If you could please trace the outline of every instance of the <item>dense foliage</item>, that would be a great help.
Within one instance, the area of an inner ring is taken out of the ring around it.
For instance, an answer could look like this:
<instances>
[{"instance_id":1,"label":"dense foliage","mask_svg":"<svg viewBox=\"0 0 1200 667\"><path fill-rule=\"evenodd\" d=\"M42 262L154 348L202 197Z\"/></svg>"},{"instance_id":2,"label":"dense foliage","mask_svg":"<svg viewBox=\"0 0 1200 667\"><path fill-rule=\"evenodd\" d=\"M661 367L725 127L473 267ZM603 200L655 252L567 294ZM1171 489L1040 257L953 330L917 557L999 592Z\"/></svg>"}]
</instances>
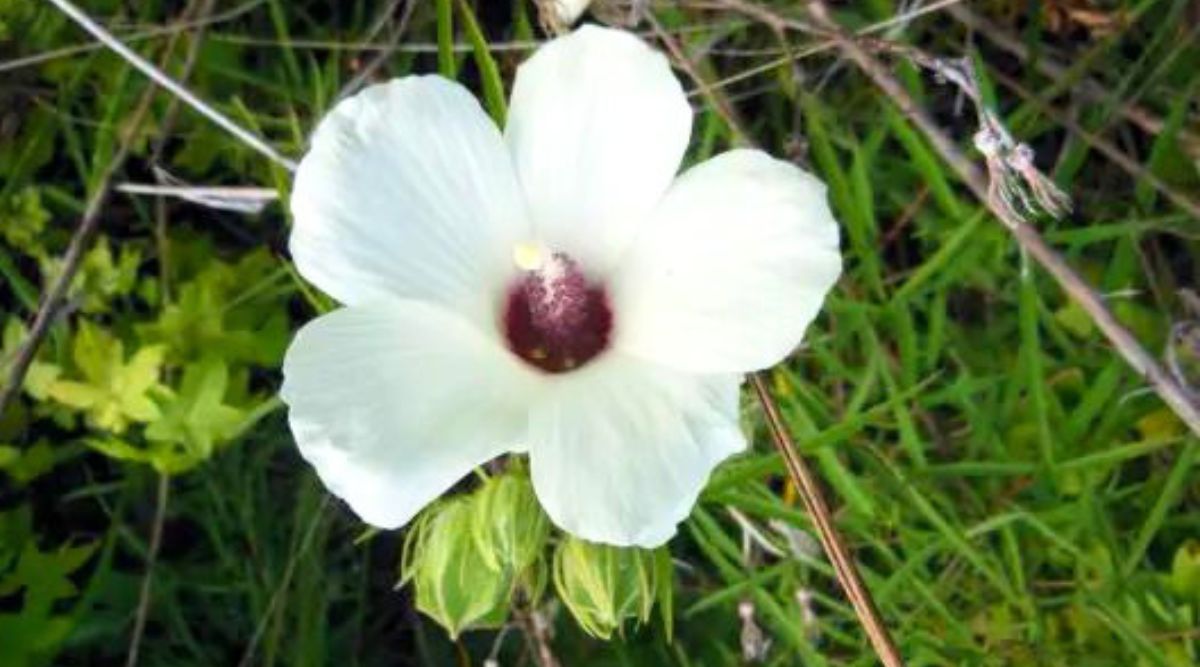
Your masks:
<instances>
[{"instance_id":1,"label":"dense foliage","mask_svg":"<svg viewBox=\"0 0 1200 667\"><path fill-rule=\"evenodd\" d=\"M520 459L479 472L400 534L368 530L326 493L294 449L277 392L282 354L296 326L334 304L301 281L288 260L286 206L223 206L117 192L109 199L66 301L0 425L0 665L112 664L125 660L139 608L147 615L138 653L144 665L323 664L533 664L540 636L565 664L871 664L871 654L749 399L743 417L754 449L722 465L670 548L649 552L596 547L552 531L530 494ZM1200 661L1200 443L1113 351L1092 323L989 217L885 96L832 51L806 56L811 39L719 2L651 3L654 21L692 60L684 85L718 82L719 97L697 93L692 162L734 144L726 102L755 142L822 175L844 231L847 270L803 349L770 376L787 423L818 470L880 608L910 664L1192 665ZM1170 346L1184 374L1200 364L1196 340L1170 341L1172 326L1200 317L1179 294L1198 282L1200 44L1195 4L1184 0L995 2L927 14L886 34L940 54L974 56L995 109L1077 204L1072 217L1040 221L1046 236L1105 297L1121 321L1157 354ZM49 3L0 0L0 376L6 378L44 289L55 280L76 224L123 142L132 152L111 182L273 187L286 201L290 175L164 93L136 121L147 79L85 36ZM299 155L314 123L395 32L404 2L88 0L84 9L203 98L289 155ZM474 88L498 117L513 70L542 33L532 3L417 1L394 50L372 78L441 70ZM901 65L903 81L967 147L974 117L954 90ZM915 4L872 0L838 6L838 21L857 29L888 19ZM759 3L791 16L796 3ZM161 547L150 536L162 516Z\"/></svg>"}]
</instances>

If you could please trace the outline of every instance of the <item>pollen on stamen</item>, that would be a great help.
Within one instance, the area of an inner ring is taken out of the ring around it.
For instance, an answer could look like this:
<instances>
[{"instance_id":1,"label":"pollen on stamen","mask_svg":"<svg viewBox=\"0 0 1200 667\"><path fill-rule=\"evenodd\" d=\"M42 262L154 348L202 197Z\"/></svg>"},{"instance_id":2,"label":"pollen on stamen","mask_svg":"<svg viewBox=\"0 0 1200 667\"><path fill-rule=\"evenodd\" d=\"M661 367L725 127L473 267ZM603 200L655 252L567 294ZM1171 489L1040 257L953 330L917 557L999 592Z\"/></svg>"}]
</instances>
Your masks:
<instances>
[{"instance_id":1,"label":"pollen on stamen","mask_svg":"<svg viewBox=\"0 0 1200 667\"><path fill-rule=\"evenodd\" d=\"M588 363L608 346L613 324L613 315L603 286L588 279L574 260L564 253L546 251L541 245L521 244L513 248L513 261L522 271L508 290L503 307L501 325L508 345L512 352L531 365L549 373L561 373L576 369Z\"/></svg>"}]
</instances>

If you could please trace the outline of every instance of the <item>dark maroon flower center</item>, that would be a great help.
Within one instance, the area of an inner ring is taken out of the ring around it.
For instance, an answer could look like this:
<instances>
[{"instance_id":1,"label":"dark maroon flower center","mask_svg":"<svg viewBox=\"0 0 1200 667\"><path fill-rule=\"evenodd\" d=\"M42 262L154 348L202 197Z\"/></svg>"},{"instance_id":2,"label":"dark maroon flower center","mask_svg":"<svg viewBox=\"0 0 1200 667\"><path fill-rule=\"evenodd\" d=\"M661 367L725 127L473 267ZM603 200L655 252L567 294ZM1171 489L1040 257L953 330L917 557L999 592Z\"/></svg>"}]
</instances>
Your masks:
<instances>
[{"instance_id":1,"label":"dark maroon flower center","mask_svg":"<svg viewBox=\"0 0 1200 667\"><path fill-rule=\"evenodd\" d=\"M538 269L522 272L508 291L502 313L502 324L508 345L515 354L535 367L550 373L561 373L583 366L607 347L613 325L613 316L604 288L588 280L574 260L564 253L553 253Z\"/></svg>"}]
</instances>

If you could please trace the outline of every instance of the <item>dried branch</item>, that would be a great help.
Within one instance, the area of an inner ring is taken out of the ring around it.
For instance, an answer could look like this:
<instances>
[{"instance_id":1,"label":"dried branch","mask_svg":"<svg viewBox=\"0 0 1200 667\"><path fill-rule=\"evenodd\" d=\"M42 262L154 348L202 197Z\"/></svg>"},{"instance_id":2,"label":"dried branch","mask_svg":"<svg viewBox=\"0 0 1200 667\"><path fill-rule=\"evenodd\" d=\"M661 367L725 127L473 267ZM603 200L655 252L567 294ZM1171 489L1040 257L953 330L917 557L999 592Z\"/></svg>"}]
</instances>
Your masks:
<instances>
[{"instance_id":1,"label":"dried branch","mask_svg":"<svg viewBox=\"0 0 1200 667\"><path fill-rule=\"evenodd\" d=\"M1118 352L1195 434L1200 435L1200 409L1187 392L1110 312L1099 294L1078 275L1055 250L1048 246L1038 231L1021 219L1012 217L1012 212L996 200L996 187L958 147L950 137L914 99L892 74L854 37L848 34L831 19L824 2L817 0L806 5L817 23L831 31L840 48L897 106L908 119L924 133L934 148L972 192L1005 224L1023 250L1052 275L1064 290L1089 316Z\"/></svg>"},{"instance_id":2,"label":"dried branch","mask_svg":"<svg viewBox=\"0 0 1200 667\"><path fill-rule=\"evenodd\" d=\"M902 666L903 662L875 606L869 591L862 582L855 565L836 528L834 522L814 477L795 451L779 413L778 407L758 374L750 374L750 378L758 399L763 407L777 448L785 461L792 480L803 500L805 507L817 528L823 546L833 565L836 578L848 598L876 653L886 667ZM651 14L646 15L660 40L665 44L672 59L696 84L740 142L753 145L753 140L745 130L736 109L720 87L710 86L702 77L679 43L662 28ZM782 41L782 30L789 25L782 18L777 31ZM738 3L738 7L749 7L744 3Z\"/></svg>"},{"instance_id":3,"label":"dried branch","mask_svg":"<svg viewBox=\"0 0 1200 667\"><path fill-rule=\"evenodd\" d=\"M360 69L351 80L342 87L336 99L341 100L359 91L365 84L392 56L397 50L410 22L416 4L416 0L393 0L381 15L379 20L368 33L363 42L370 42L384 28L401 1L405 3L400 16L387 41L384 48L375 53L369 62Z\"/></svg>"},{"instance_id":4,"label":"dried branch","mask_svg":"<svg viewBox=\"0 0 1200 667\"><path fill-rule=\"evenodd\" d=\"M116 185L115 190L124 194L151 196L162 198L173 197L199 205L214 209L253 214L259 213L268 203L278 199L278 191L274 189L249 186L196 186L176 181L165 172L158 170L166 184L124 183Z\"/></svg>"},{"instance_id":5,"label":"dried branch","mask_svg":"<svg viewBox=\"0 0 1200 667\"><path fill-rule=\"evenodd\" d=\"M544 614L531 604L528 609L516 609L514 613L518 623L530 645L536 667L561 667L561 663L553 652L551 644L551 624Z\"/></svg>"},{"instance_id":6,"label":"dried branch","mask_svg":"<svg viewBox=\"0 0 1200 667\"><path fill-rule=\"evenodd\" d=\"M702 76L678 40L668 33L651 13L645 14L655 34L665 46L672 59L697 86L700 92L725 121L735 136L744 141L749 141L745 126L736 109L721 90L711 87Z\"/></svg>"},{"instance_id":7,"label":"dried branch","mask_svg":"<svg viewBox=\"0 0 1200 667\"><path fill-rule=\"evenodd\" d=\"M0 389L0 414L4 414L9 404L19 393L25 377L43 340L60 312L65 297L99 223L99 218L111 194L111 181L123 166L128 157L133 136L141 126L150 108L157 86L151 85L141 96L126 125L127 131L120 136L114 154L97 179L95 188L88 200L83 214L65 253L60 274L43 296L29 328L29 333L16 352L8 375ZM173 47L175 34L167 46L167 55Z\"/></svg>"},{"instance_id":8,"label":"dried branch","mask_svg":"<svg viewBox=\"0 0 1200 667\"><path fill-rule=\"evenodd\" d=\"M202 114L249 146L289 171L295 171L296 162L284 156L257 136L243 128L174 80L153 64L147 61L128 47L68 0L47 0L92 35L160 86L178 97Z\"/></svg>"},{"instance_id":9,"label":"dried branch","mask_svg":"<svg viewBox=\"0 0 1200 667\"><path fill-rule=\"evenodd\" d=\"M998 47L1030 65L1047 78L1058 81L1069 75L1070 69L1050 55L1040 52L1034 56L1027 45L1016 36L976 12L965 3L949 8L950 16ZM1116 109L1119 114L1148 134L1157 135L1165 126L1165 121L1156 113L1139 105L1128 103L1118 103ZM1090 102L1109 103L1111 92L1096 80L1088 78L1080 81L1074 92ZM1200 133L1182 126L1177 132L1186 149L1200 157Z\"/></svg>"},{"instance_id":10,"label":"dried branch","mask_svg":"<svg viewBox=\"0 0 1200 667\"><path fill-rule=\"evenodd\" d=\"M157 490L155 511L147 553L145 567L139 593L139 600L135 615L134 625L127 654L126 667L136 667L138 661L140 645L149 611L153 569L157 559L161 544L167 506L169 498L170 479L166 473L159 473Z\"/></svg>"},{"instance_id":11,"label":"dried branch","mask_svg":"<svg viewBox=\"0 0 1200 667\"><path fill-rule=\"evenodd\" d=\"M1024 97L1041 112L1067 129L1118 167L1125 171L1136 180L1148 184L1171 202L1195 218L1200 219L1200 202L1175 189L1153 172L1127 155L1111 142L1086 129L1071 117L1056 110L1049 104L1019 83L1016 79L1000 72L996 72L991 75L1002 85Z\"/></svg>"},{"instance_id":12,"label":"dried branch","mask_svg":"<svg viewBox=\"0 0 1200 667\"><path fill-rule=\"evenodd\" d=\"M763 408L774 443L785 463L790 477L797 488L807 511L812 519L822 545L846 594L854 609L874 650L885 667L902 667L904 663L887 630L868 590L861 580L854 562L832 520L832 516L814 475L797 452L775 403L761 374L749 375L750 382Z\"/></svg>"}]
</instances>

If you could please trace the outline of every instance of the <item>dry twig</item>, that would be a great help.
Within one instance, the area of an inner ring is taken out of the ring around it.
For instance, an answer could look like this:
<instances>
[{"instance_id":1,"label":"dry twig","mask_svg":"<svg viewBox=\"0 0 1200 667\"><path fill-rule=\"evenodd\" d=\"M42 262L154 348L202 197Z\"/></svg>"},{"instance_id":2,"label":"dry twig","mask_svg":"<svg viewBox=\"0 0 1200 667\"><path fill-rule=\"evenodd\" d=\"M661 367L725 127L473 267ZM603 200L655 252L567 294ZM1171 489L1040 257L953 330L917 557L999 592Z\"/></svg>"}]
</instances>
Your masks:
<instances>
[{"instance_id":1,"label":"dry twig","mask_svg":"<svg viewBox=\"0 0 1200 667\"><path fill-rule=\"evenodd\" d=\"M805 507L818 531L821 542L833 565L836 578L847 596L877 655L887 667L900 667L903 662L874 603L869 591L862 582L854 562L839 533L814 477L796 451L780 417L778 407L759 375L751 374L750 379L769 423L776 446L786 463L792 481L802 497ZM658 37L663 41L676 64L693 80L740 141L749 144L754 143L738 118L736 110L721 88L707 84L679 43L674 39L649 15L649 19ZM789 26L781 21L776 30L782 40L782 29Z\"/></svg>"},{"instance_id":2,"label":"dry twig","mask_svg":"<svg viewBox=\"0 0 1200 667\"><path fill-rule=\"evenodd\" d=\"M159 473L158 480L155 511L146 558L146 564L139 592L139 599L127 654L126 667L135 667L138 661L140 646L149 612L153 570L161 545L164 524L169 496L170 480L167 474Z\"/></svg>"},{"instance_id":3,"label":"dry twig","mask_svg":"<svg viewBox=\"0 0 1200 667\"><path fill-rule=\"evenodd\" d=\"M296 163L289 158L285 157L259 137L243 128L203 100L132 50L68 0L46 0L57 7L65 14L100 41L160 86L173 94L247 145L290 171L295 171Z\"/></svg>"},{"instance_id":4,"label":"dry twig","mask_svg":"<svg viewBox=\"0 0 1200 667\"><path fill-rule=\"evenodd\" d=\"M99 218L111 193L111 181L129 156L132 138L148 113L158 87L152 84L142 95L126 124L126 131L120 137L112 158L100 174L93 191L89 197L83 214L65 253L60 274L43 296L29 328L29 333L16 352L8 376L0 387L0 414L4 413L9 404L19 393L25 377L43 340L59 314L64 299L99 223ZM167 55L172 50L177 33L173 33L166 50ZM57 4L63 0L48 0Z\"/></svg>"},{"instance_id":5,"label":"dry twig","mask_svg":"<svg viewBox=\"0 0 1200 667\"><path fill-rule=\"evenodd\" d=\"M790 477L796 485L806 509L812 520L822 545L848 598L852 605L877 655L886 667L902 667L904 663L878 611L868 590L862 581L852 558L833 522L832 516L815 477L796 450L777 407L761 374L755 373L748 377L763 408L773 441L785 463Z\"/></svg>"},{"instance_id":6,"label":"dry twig","mask_svg":"<svg viewBox=\"0 0 1200 667\"><path fill-rule=\"evenodd\" d=\"M948 12L953 18L1000 48L1030 65L1047 78L1058 81L1069 75L1071 70L1048 53L1031 54L1028 46L1016 36L1011 34L1002 27L987 19L965 4L950 7ZM1119 114L1148 134L1155 135L1162 131L1166 122L1155 112L1137 104L1121 103L1115 107ZM1074 91L1088 101L1106 104L1110 102L1110 91L1094 79L1087 78L1080 81ZM1200 134L1183 126L1177 132L1185 148L1192 154L1200 156Z\"/></svg>"},{"instance_id":7,"label":"dry twig","mask_svg":"<svg viewBox=\"0 0 1200 667\"><path fill-rule=\"evenodd\" d=\"M1187 392L1109 311L1101 296L1077 274L1055 250L1048 246L1038 231L1021 219L1012 217L1013 211L997 199L997 185L984 176L953 140L912 97L893 75L853 36L848 34L832 20L824 3L818 0L806 5L814 19L833 34L840 48L897 106L908 119L924 133L934 148L967 186L1009 229L1022 249L1053 276L1067 293L1089 316L1118 352L1195 434L1200 435L1200 409Z\"/></svg>"},{"instance_id":8,"label":"dry twig","mask_svg":"<svg viewBox=\"0 0 1200 667\"><path fill-rule=\"evenodd\" d=\"M394 0L389 6L363 41L368 43L385 27L401 1L405 4L384 48L373 55L369 62L362 66L352 79L344 85L337 96L338 101L359 91L371 78L392 56L406 32L417 0Z\"/></svg>"},{"instance_id":9,"label":"dry twig","mask_svg":"<svg viewBox=\"0 0 1200 667\"><path fill-rule=\"evenodd\" d=\"M561 664L554 653L551 646L551 624L544 614L531 604L527 609L515 609L515 614L517 621L530 645L536 667L561 667Z\"/></svg>"}]
</instances>

